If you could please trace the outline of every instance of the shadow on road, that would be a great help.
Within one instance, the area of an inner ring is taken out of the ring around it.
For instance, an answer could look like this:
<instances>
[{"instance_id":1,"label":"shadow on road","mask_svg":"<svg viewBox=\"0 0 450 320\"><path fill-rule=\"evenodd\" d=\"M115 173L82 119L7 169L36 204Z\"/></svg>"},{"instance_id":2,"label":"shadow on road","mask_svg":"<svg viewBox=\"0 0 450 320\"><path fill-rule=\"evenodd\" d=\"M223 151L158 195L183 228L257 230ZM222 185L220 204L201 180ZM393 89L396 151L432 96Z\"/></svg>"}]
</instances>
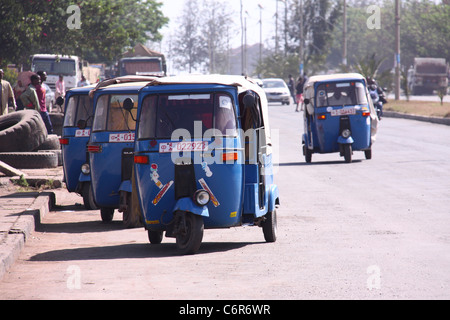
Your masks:
<instances>
[{"instance_id":1,"label":"shadow on road","mask_svg":"<svg viewBox=\"0 0 450 320\"><path fill-rule=\"evenodd\" d=\"M69 249L55 250L42 253L33 256L28 260L33 261L61 261L84 260L99 260L122 259L151 258L158 258L178 256L183 257L177 252L176 243L164 243L157 245L153 245L149 243L135 243L131 244L124 244L112 246L107 246ZM219 242L203 242L197 254L204 254L227 251L241 248L250 245L260 244L266 242L235 242L231 243Z\"/></svg>"}]
</instances>

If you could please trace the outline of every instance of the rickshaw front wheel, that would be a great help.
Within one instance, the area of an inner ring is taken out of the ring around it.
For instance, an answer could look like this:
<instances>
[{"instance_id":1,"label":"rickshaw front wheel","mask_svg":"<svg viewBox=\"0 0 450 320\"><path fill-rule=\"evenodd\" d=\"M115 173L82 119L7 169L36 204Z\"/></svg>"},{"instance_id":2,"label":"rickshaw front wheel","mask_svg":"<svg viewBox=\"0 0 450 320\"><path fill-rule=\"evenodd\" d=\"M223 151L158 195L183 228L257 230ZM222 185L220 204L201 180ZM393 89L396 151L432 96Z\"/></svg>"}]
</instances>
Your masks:
<instances>
[{"instance_id":1,"label":"rickshaw front wheel","mask_svg":"<svg viewBox=\"0 0 450 320\"><path fill-rule=\"evenodd\" d=\"M344 144L343 147L344 158L346 163L351 163L352 161L352 148L351 144Z\"/></svg>"},{"instance_id":2,"label":"rickshaw front wheel","mask_svg":"<svg viewBox=\"0 0 450 320\"><path fill-rule=\"evenodd\" d=\"M106 222L111 222L113 220L114 210L115 209L109 208L101 208L100 211L102 221L108 223Z\"/></svg>"},{"instance_id":3,"label":"rickshaw front wheel","mask_svg":"<svg viewBox=\"0 0 450 320\"><path fill-rule=\"evenodd\" d=\"M274 211L268 212L265 216L265 220L262 224L263 232L266 242L275 242L277 237L277 222L276 209L272 210Z\"/></svg>"},{"instance_id":4,"label":"rickshaw front wheel","mask_svg":"<svg viewBox=\"0 0 450 320\"><path fill-rule=\"evenodd\" d=\"M163 231L156 231L148 230L148 238L151 244L159 244L162 242L163 236Z\"/></svg>"},{"instance_id":5,"label":"rickshaw front wheel","mask_svg":"<svg viewBox=\"0 0 450 320\"><path fill-rule=\"evenodd\" d=\"M199 249L202 241L204 227L203 218L190 212L186 212L182 215L184 215L185 227L180 228L176 235L176 242L178 250L182 254L192 254L196 253ZM180 220L184 219L182 216ZM184 223L181 220L180 223Z\"/></svg>"}]
</instances>

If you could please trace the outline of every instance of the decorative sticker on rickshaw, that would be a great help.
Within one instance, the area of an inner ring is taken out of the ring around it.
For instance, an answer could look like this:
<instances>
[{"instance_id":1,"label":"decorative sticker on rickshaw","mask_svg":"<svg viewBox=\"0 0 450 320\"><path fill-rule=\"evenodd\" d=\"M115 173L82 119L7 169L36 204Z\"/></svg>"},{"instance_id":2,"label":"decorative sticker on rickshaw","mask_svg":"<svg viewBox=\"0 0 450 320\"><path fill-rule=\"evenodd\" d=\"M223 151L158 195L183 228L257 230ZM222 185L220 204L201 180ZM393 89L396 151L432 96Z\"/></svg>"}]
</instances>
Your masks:
<instances>
[{"instance_id":1,"label":"decorative sticker on rickshaw","mask_svg":"<svg viewBox=\"0 0 450 320\"><path fill-rule=\"evenodd\" d=\"M109 137L109 142L113 143L116 142L134 142L135 138L135 133L119 133L117 134L110 134Z\"/></svg>"},{"instance_id":2,"label":"decorative sticker on rickshaw","mask_svg":"<svg viewBox=\"0 0 450 320\"><path fill-rule=\"evenodd\" d=\"M214 206L217 207L220 205L220 204L203 178L202 178L198 180L200 184L210 195L210 199Z\"/></svg>"},{"instance_id":3,"label":"decorative sticker on rickshaw","mask_svg":"<svg viewBox=\"0 0 450 320\"><path fill-rule=\"evenodd\" d=\"M159 189L161 189L163 188L163 184L159 181L159 175L157 171L158 167L158 165L154 163L152 163L150 167L151 173L151 179L156 185Z\"/></svg>"},{"instance_id":4,"label":"decorative sticker on rickshaw","mask_svg":"<svg viewBox=\"0 0 450 320\"><path fill-rule=\"evenodd\" d=\"M207 162L202 162L201 165L203 170L204 170L207 177L211 177L213 174L208 165Z\"/></svg>"},{"instance_id":5,"label":"decorative sticker on rickshaw","mask_svg":"<svg viewBox=\"0 0 450 320\"><path fill-rule=\"evenodd\" d=\"M155 205L159 204L158 203L165 194L169 189L172 186L173 182L174 181L170 181L162 187L162 188L153 200L152 203Z\"/></svg>"},{"instance_id":6,"label":"decorative sticker on rickshaw","mask_svg":"<svg viewBox=\"0 0 450 320\"><path fill-rule=\"evenodd\" d=\"M207 151L208 149L208 141L181 141L183 142L178 142L160 143L159 148L159 152L162 153L180 152L187 151Z\"/></svg>"},{"instance_id":7,"label":"decorative sticker on rickshaw","mask_svg":"<svg viewBox=\"0 0 450 320\"><path fill-rule=\"evenodd\" d=\"M75 137L89 137L90 135L90 129L79 129L75 131Z\"/></svg>"},{"instance_id":8,"label":"decorative sticker on rickshaw","mask_svg":"<svg viewBox=\"0 0 450 320\"><path fill-rule=\"evenodd\" d=\"M344 108L342 109L335 109L331 110L331 116L351 115L355 115L356 113L356 109L354 108Z\"/></svg>"}]
</instances>

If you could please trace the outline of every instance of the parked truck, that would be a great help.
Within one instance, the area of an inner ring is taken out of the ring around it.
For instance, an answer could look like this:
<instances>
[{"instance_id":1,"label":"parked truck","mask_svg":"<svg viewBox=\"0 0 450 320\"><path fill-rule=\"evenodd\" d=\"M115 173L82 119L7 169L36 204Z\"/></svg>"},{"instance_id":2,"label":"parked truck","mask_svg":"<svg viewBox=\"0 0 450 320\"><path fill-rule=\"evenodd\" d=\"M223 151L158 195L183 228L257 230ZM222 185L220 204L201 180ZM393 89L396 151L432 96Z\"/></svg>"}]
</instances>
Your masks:
<instances>
[{"instance_id":1,"label":"parked truck","mask_svg":"<svg viewBox=\"0 0 450 320\"><path fill-rule=\"evenodd\" d=\"M161 76L165 75L166 70L164 57L144 57L141 56L137 57L128 57L122 58L119 62L119 76L132 75L150 75Z\"/></svg>"},{"instance_id":2,"label":"parked truck","mask_svg":"<svg viewBox=\"0 0 450 320\"><path fill-rule=\"evenodd\" d=\"M443 58L422 58L416 57L414 60L414 64L408 71L408 88L413 95L428 94L432 94L434 90L447 90L448 82L449 66Z\"/></svg>"},{"instance_id":3,"label":"parked truck","mask_svg":"<svg viewBox=\"0 0 450 320\"><path fill-rule=\"evenodd\" d=\"M31 72L45 71L47 74L46 84L53 90L55 90L55 85L60 75L64 75L64 81L66 90L69 90L77 86L77 83L81 77L82 67L80 59L76 56L68 56L52 54L36 54L31 57Z\"/></svg>"}]
</instances>

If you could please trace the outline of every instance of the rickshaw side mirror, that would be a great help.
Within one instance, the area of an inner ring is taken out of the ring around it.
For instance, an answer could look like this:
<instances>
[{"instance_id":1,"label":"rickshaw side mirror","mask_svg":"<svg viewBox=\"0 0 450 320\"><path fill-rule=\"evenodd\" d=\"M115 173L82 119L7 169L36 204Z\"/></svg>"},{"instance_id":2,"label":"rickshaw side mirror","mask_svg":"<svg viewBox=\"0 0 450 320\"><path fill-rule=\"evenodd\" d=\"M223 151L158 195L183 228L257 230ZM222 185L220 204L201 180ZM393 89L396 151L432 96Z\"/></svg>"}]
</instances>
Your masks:
<instances>
[{"instance_id":1,"label":"rickshaw side mirror","mask_svg":"<svg viewBox=\"0 0 450 320\"><path fill-rule=\"evenodd\" d=\"M79 120L77 123L77 127L80 129L85 129L87 125L87 121L85 120Z\"/></svg>"},{"instance_id":2,"label":"rickshaw side mirror","mask_svg":"<svg viewBox=\"0 0 450 320\"><path fill-rule=\"evenodd\" d=\"M60 106L62 106L64 103L64 97L63 99L60 95L56 100L56 104Z\"/></svg>"},{"instance_id":3,"label":"rickshaw side mirror","mask_svg":"<svg viewBox=\"0 0 450 320\"><path fill-rule=\"evenodd\" d=\"M133 109L134 105L134 103L133 99L129 98L126 98L123 103L123 108L128 111L131 111Z\"/></svg>"},{"instance_id":4,"label":"rickshaw side mirror","mask_svg":"<svg viewBox=\"0 0 450 320\"><path fill-rule=\"evenodd\" d=\"M310 103L310 99L306 98L304 100L304 104L307 105Z\"/></svg>"}]
</instances>

